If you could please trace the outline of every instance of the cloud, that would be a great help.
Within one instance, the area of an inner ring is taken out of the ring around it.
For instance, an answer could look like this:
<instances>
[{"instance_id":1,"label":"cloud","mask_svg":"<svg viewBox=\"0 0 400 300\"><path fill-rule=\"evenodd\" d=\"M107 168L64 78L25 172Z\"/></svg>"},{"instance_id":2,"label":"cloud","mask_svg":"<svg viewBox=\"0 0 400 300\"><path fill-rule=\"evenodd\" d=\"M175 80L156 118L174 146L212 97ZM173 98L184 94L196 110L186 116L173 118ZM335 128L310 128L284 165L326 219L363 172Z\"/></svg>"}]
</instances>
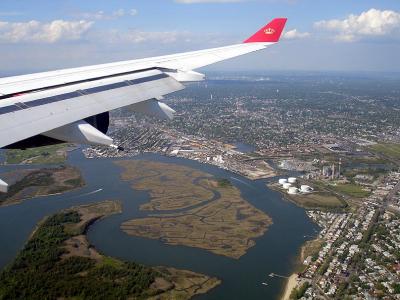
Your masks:
<instances>
[{"instance_id":1,"label":"cloud","mask_svg":"<svg viewBox=\"0 0 400 300\"><path fill-rule=\"evenodd\" d=\"M350 14L346 19L338 20L340 19L324 20L315 23L314 27L324 29L329 31L336 32L335 40L350 42L368 38L389 36L392 35L398 35L400 32L400 13L390 10L386 10L370 9L370 10L363 12L359 15Z\"/></svg>"},{"instance_id":2,"label":"cloud","mask_svg":"<svg viewBox=\"0 0 400 300\"><path fill-rule=\"evenodd\" d=\"M75 14L74 15L79 18L83 19L94 20L113 20L121 17L128 16L134 16L138 14L138 11L135 9L126 10L124 9L119 9L112 12L108 13L107 13L101 10L94 12L83 12Z\"/></svg>"},{"instance_id":3,"label":"cloud","mask_svg":"<svg viewBox=\"0 0 400 300\"><path fill-rule=\"evenodd\" d=\"M188 36L188 34L183 32L173 31L154 31L154 32L138 30L118 31L113 30L108 32L104 35L104 32L99 33L106 37L103 39L99 37L103 42L114 43L132 43L137 44L150 42L167 43L173 43L178 40L185 39L185 36Z\"/></svg>"},{"instance_id":4,"label":"cloud","mask_svg":"<svg viewBox=\"0 0 400 300\"><path fill-rule=\"evenodd\" d=\"M231 3L240 2L249 1L247 0L175 0L176 3L187 4L207 3Z\"/></svg>"},{"instance_id":5,"label":"cloud","mask_svg":"<svg viewBox=\"0 0 400 300\"><path fill-rule=\"evenodd\" d=\"M94 22L86 21L71 21L57 20L47 23L42 23L35 20L25 22L0 22L0 42L11 43L31 42L38 43L54 43L60 41L65 41L78 40L82 38L92 26Z\"/></svg>"},{"instance_id":6,"label":"cloud","mask_svg":"<svg viewBox=\"0 0 400 300\"><path fill-rule=\"evenodd\" d=\"M211 43L221 43L221 36L214 33L193 33L186 31L148 31L137 29L119 30L121 29L100 29L94 27L95 21L90 21L86 20L76 21L55 20L50 22L42 22L35 20L26 22L4 22L0 21L0 44L22 44L23 48L25 43L34 43L49 44L64 43L67 41L75 41L79 40L83 41L87 44L103 45L140 44L144 45L163 44L173 44L177 42L186 44ZM138 12L134 10L126 11L114 11L115 15L134 15Z\"/></svg>"},{"instance_id":7,"label":"cloud","mask_svg":"<svg viewBox=\"0 0 400 300\"><path fill-rule=\"evenodd\" d=\"M128 31L113 30L94 32L91 34L89 39L95 41L106 44L142 44L147 45L155 43L160 44L174 44L179 41L180 44L187 43L197 44L199 40L203 41L205 43L210 42L215 37L218 41L218 37L213 34L196 34L186 31L147 31L136 29L126 30Z\"/></svg>"},{"instance_id":8,"label":"cloud","mask_svg":"<svg viewBox=\"0 0 400 300\"><path fill-rule=\"evenodd\" d=\"M138 14L138 10L136 9L130 9L129 11L129 15L132 16L136 16Z\"/></svg>"},{"instance_id":9,"label":"cloud","mask_svg":"<svg viewBox=\"0 0 400 300\"><path fill-rule=\"evenodd\" d=\"M283 38L286 39L290 40L297 39L301 39L306 38L310 36L310 33L308 32L301 32L296 30L298 29L294 29L284 32Z\"/></svg>"}]
</instances>

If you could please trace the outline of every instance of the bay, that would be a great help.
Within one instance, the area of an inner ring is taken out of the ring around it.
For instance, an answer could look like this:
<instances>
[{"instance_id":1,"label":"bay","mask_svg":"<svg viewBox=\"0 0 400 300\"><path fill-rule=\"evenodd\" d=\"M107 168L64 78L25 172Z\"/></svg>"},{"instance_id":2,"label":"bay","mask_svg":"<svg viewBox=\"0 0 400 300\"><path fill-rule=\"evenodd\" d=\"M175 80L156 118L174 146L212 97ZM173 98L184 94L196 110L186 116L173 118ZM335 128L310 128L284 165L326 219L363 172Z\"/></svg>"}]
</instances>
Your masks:
<instances>
[{"instance_id":1,"label":"bay","mask_svg":"<svg viewBox=\"0 0 400 300\"><path fill-rule=\"evenodd\" d=\"M306 215L304 210L283 199L280 194L269 189L265 185L267 180L252 181L217 167L179 158L167 157L155 154L142 154L131 159L142 159L184 165L209 173L219 178L229 179L241 192L243 198L272 217L273 223L262 237L256 239L256 245L238 260L214 254L204 250L190 247L166 245L160 241L130 236L120 230L121 223L129 219L148 216L146 212L138 210L141 204L149 201L149 192L133 190L130 183L120 180L122 170L113 162L117 159L86 159L78 149L70 153L68 160L69 164L79 167L87 183L85 187L59 195L39 197L15 205L0 208L0 268L11 262L17 253L21 249L38 222L47 215L72 206L107 200L120 200L123 205L123 212L99 221L92 225L88 233L89 240L102 254L154 266L160 265L186 269L217 277L222 280L222 284L208 293L195 298L200 299L278 299L284 286L284 280L280 278L272 278L267 275L273 273L286 276L292 272L301 246L306 240L317 234L318 228ZM15 166L2 166L1 172L12 170ZM30 168L38 166L16 166L19 168ZM261 284L267 282L267 286Z\"/></svg>"}]
</instances>

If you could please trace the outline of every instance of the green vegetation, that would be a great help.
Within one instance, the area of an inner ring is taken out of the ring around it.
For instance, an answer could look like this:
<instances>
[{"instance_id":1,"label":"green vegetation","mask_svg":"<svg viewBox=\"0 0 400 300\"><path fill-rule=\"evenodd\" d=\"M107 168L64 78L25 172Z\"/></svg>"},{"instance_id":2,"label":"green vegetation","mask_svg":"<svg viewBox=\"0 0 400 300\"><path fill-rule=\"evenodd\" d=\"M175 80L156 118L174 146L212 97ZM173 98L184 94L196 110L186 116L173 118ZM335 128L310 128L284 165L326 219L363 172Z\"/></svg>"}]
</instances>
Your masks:
<instances>
[{"instance_id":1,"label":"green vegetation","mask_svg":"<svg viewBox=\"0 0 400 300\"><path fill-rule=\"evenodd\" d=\"M356 184L352 184L348 183L349 184L339 184L330 186L334 191L353 197L358 198L362 198L366 197L370 195L370 192L362 189L362 186Z\"/></svg>"},{"instance_id":2,"label":"green vegetation","mask_svg":"<svg viewBox=\"0 0 400 300\"><path fill-rule=\"evenodd\" d=\"M372 236L375 231L379 226L378 222L380 214L380 210L376 211L371 220L371 224L368 229L364 232L363 237L361 241L360 246L362 248L369 246L369 241L370 241Z\"/></svg>"},{"instance_id":3,"label":"green vegetation","mask_svg":"<svg viewBox=\"0 0 400 300\"><path fill-rule=\"evenodd\" d=\"M347 179L349 179L353 184L355 179L354 178L355 176L360 174L363 175L369 175L373 176L373 179L377 179L380 176L387 173L389 171L388 170L381 168L358 168L354 169L348 169L343 172Z\"/></svg>"},{"instance_id":4,"label":"green vegetation","mask_svg":"<svg viewBox=\"0 0 400 300\"><path fill-rule=\"evenodd\" d=\"M331 193L327 192L314 192L312 193L306 194L288 195L284 195L290 200L305 208L310 209L314 209L329 210L343 208L347 206L346 202L343 201Z\"/></svg>"},{"instance_id":5,"label":"green vegetation","mask_svg":"<svg viewBox=\"0 0 400 300\"><path fill-rule=\"evenodd\" d=\"M291 293L290 295L290 299L299 299L303 297L306 291L309 287L310 286L309 282L305 282L298 288L294 288Z\"/></svg>"},{"instance_id":6,"label":"green vegetation","mask_svg":"<svg viewBox=\"0 0 400 300\"><path fill-rule=\"evenodd\" d=\"M321 266L317 269L317 273L318 275L322 275L326 272L329 267L330 261L331 263L331 259L329 256L329 258L325 260Z\"/></svg>"},{"instance_id":7,"label":"green vegetation","mask_svg":"<svg viewBox=\"0 0 400 300\"><path fill-rule=\"evenodd\" d=\"M24 177L19 181L9 187L8 193L0 193L0 203L12 197L24 189L29 186L49 186L53 184L54 184L54 179L52 177L51 173L44 170L38 170L31 173Z\"/></svg>"},{"instance_id":8,"label":"green vegetation","mask_svg":"<svg viewBox=\"0 0 400 300\"><path fill-rule=\"evenodd\" d=\"M349 285L348 282L344 281L344 282L339 283L338 288L336 294L337 299L343 299L345 295L345 294L349 292L348 285Z\"/></svg>"},{"instance_id":9,"label":"green vegetation","mask_svg":"<svg viewBox=\"0 0 400 300\"><path fill-rule=\"evenodd\" d=\"M343 161L346 162L347 166L349 164L367 164L371 165L378 164L386 164L390 163L390 161L384 158L373 156L365 156L363 157L357 157L347 158L347 156L345 160L342 160L342 165L344 164Z\"/></svg>"},{"instance_id":10,"label":"green vegetation","mask_svg":"<svg viewBox=\"0 0 400 300\"><path fill-rule=\"evenodd\" d=\"M83 179L79 170L70 166L58 166L60 167L28 170L29 172L22 173L25 175L9 187L8 193L0 193L0 205L4 205L17 203L22 200L38 196L59 193L83 186L85 184ZM21 175L18 170L14 172L9 173L10 177L15 176L17 177Z\"/></svg>"},{"instance_id":11,"label":"green vegetation","mask_svg":"<svg viewBox=\"0 0 400 300\"><path fill-rule=\"evenodd\" d=\"M306 259L307 257L311 256L313 261L314 261L317 259L319 252L323 245L324 241L325 240L321 239L318 238L313 240L307 241L305 243L302 247L302 261Z\"/></svg>"},{"instance_id":12,"label":"green vegetation","mask_svg":"<svg viewBox=\"0 0 400 300\"><path fill-rule=\"evenodd\" d=\"M11 149L6 151L6 164L18 164L22 163L39 164L50 164L63 163L66 159L66 144L59 144L55 145L47 146L35 148L31 148L23 150Z\"/></svg>"},{"instance_id":13,"label":"green vegetation","mask_svg":"<svg viewBox=\"0 0 400 300\"><path fill-rule=\"evenodd\" d=\"M71 186L82 186L83 184L83 180L80 176L79 178L72 178L65 181L64 183Z\"/></svg>"},{"instance_id":14,"label":"green vegetation","mask_svg":"<svg viewBox=\"0 0 400 300\"><path fill-rule=\"evenodd\" d=\"M0 299L59 299L63 298L92 299L112 299L141 298L151 296L148 292L150 285L155 279L157 272L150 268L131 262L110 263L110 259L99 265L95 259L84 257L74 256L62 259L62 256L66 251L62 243L73 236L64 230L65 225L78 223L80 219L78 212L64 212L49 217L41 224L25 247L17 256L14 262L0 274Z\"/></svg>"},{"instance_id":15,"label":"green vegetation","mask_svg":"<svg viewBox=\"0 0 400 300\"><path fill-rule=\"evenodd\" d=\"M217 178L218 187L231 187L232 185L232 183L227 179L223 178L219 178L218 180Z\"/></svg>"},{"instance_id":16,"label":"green vegetation","mask_svg":"<svg viewBox=\"0 0 400 300\"><path fill-rule=\"evenodd\" d=\"M384 143L380 143L382 144L378 144L370 146L370 149L373 151L393 159L400 159L400 144Z\"/></svg>"},{"instance_id":17,"label":"green vegetation","mask_svg":"<svg viewBox=\"0 0 400 300\"><path fill-rule=\"evenodd\" d=\"M194 295L204 293L221 283L218 279L189 271L163 267L152 268L131 262L125 262L111 257L103 256L90 245L86 237L87 229L96 219L122 212L121 202L113 201L104 201L75 207L49 217L40 223L30 239L11 265L7 266L0 274L0 300L11 299L125 299L157 299L162 300L173 299L188 300Z\"/></svg>"},{"instance_id":18,"label":"green vegetation","mask_svg":"<svg viewBox=\"0 0 400 300\"><path fill-rule=\"evenodd\" d=\"M315 182L314 187L318 187L318 190L310 193L304 194L296 194L292 195L283 190L277 185L270 184L267 186L284 194L284 198L306 209L317 209L325 211L340 211L347 207L347 203L342 199L338 197L333 193L325 189L325 187L317 182Z\"/></svg>"},{"instance_id":19,"label":"green vegetation","mask_svg":"<svg viewBox=\"0 0 400 300\"><path fill-rule=\"evenodd\" d=\"M329 191L332 193L336 193L352 197L361 198L368 196L371 193L368 191L364 191L362 187L362 186L359 185L354 183L336 183L334 184L330 182L326 181L320 181L322 180L318 181L313 181L314 186L315 186L322 190Z\"/></svg>"}]
</instances>

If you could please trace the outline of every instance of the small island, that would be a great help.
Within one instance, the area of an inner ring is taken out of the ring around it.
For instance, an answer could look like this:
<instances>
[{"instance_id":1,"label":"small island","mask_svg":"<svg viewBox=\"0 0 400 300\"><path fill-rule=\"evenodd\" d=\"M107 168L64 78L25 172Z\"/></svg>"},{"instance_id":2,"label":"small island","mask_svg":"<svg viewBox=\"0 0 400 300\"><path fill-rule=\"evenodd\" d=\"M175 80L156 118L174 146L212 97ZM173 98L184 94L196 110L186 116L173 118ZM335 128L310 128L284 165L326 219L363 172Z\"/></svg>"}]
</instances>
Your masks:
<instances>
[{"instance_id":1,"label":"small island","mask_svg":"<svg viewBox=\"0 0 400 300\"><path fill-rule=\"evenodd\" d=\"M122 211L121 203L114 201L106 201L72 208L53 215L44 219L38 226L25 246L18 254L14 261L0 273L0 299L83 299L87 298L96 299L188 299L197 294L204 293L221 283L218 279L189 271L163 267L152 268L133 262L128 262L105 256L101 254L92 246L88 242L86 235L87 229L97 220Z\"/></svg>"},{"instance_id":2,"label":"small island","mask_svg":"<svg viewBox=\"0 0 400 300\"><path fill-rule=\"evenodd\" d=\"M255 245L255 239L263 235L272 221L270 217L260 210L254 207L242 198L239 190L231 184L229 180L215 178L210 174L196 170L192 168L175 164L139 160L121 161L115 162L124 169L122 178L131 182L134 189L149 191L151 197L150 202L142 205L141 209L153 212L147 217L129 220L121 224L121 229L129 235L157 239L171 245L181 245L205 249L214 253L237 259L244 255L249 248ZM154 211L164 212L156 215Z\"/></svg>"},{"instance_id":3,"label":"small island","mask_svg":"<svg viewBox=\"0 0 400 300\"><path fill-rule=\"evenodd\" d=\"M0 193L0 206L16 204L28 199L40 196L45 196L65 192L84 186L85 183L80 171L75 167L64 165L39 169L22 169L2 174L2 179L10 184L9 189L7 193Z\"/></svg>"}]
</instances>

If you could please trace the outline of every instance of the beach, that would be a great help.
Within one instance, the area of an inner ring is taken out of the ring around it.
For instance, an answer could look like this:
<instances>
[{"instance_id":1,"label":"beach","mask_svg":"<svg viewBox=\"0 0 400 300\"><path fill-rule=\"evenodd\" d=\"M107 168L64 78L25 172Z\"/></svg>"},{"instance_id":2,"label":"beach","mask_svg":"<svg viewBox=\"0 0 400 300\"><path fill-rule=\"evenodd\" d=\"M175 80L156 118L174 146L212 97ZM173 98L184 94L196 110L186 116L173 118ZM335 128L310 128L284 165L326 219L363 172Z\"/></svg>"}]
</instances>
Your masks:
<instances>
[{"instance_id":1,"label":"beach","mask_svg":"<svg viewBox=\"0 0 400 300\"><path fill-rule=\"evenodd\" d=\"M291 275L290 276L287 281L283 295L281 299L282 300L288 300L290 299L290 295L292 291L297 285L297 281L298 275L295 273Z\"/></svg>"}]
</instances>

